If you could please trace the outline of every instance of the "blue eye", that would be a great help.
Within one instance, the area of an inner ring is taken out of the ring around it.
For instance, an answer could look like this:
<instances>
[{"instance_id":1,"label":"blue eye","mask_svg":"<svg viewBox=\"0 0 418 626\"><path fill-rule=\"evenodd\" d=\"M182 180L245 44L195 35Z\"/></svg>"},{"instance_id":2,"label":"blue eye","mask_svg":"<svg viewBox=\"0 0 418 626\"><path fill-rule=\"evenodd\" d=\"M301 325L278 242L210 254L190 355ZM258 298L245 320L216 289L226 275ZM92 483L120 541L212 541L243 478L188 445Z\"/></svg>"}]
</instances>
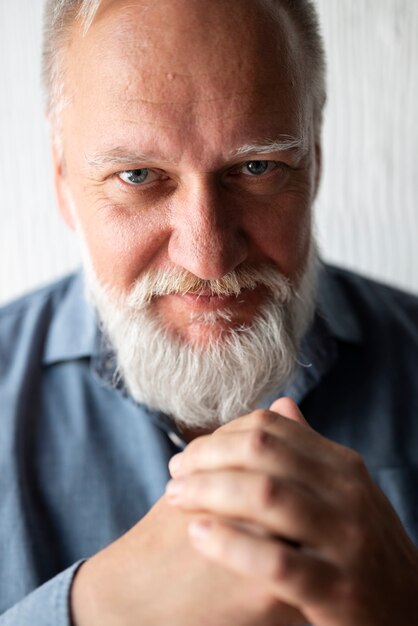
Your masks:
<instances>
[{"instance_id":1,"label":"blue eye","mask_svg":"<svg viewBox=\"0 0 418 626\"><path fill-rule=\"evenodd\" d=\"M250 161L245 164L243 169L245 174L253 176L261 176L271 170L272 166L274 166L274 162L266 160L253 160L255 161Z\"/></svg>"},{"instance_id":2,"label":"blue eye","mask_svg":"<svg viewBox=\"0 0 418 626\"><path fill-rule=\"evenodd\" d=\"M119 176L123 181L131 185L140 185L144 183L149 180L150 173L149 169L143 168L144 169L128 170L120 173Z\"/></svg>"}]
</instances>

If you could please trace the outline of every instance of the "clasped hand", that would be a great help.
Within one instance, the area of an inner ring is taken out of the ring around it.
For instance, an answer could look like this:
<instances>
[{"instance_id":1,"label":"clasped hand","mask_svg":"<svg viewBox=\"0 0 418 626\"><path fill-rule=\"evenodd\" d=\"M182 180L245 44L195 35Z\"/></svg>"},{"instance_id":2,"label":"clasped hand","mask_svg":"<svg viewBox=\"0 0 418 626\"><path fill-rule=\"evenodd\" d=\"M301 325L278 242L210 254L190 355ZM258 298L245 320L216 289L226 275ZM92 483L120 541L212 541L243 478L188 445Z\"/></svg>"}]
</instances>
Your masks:
<instances>
[{"instance_id":1,"label":"clasped hand","mask_svg":"<svg viewBox=\"0 0 418 626\"><path fill-rule=\"evenodd\" d=\"M193 547L207 558L243 576L263 581L269 594L279 602L295 607L308 623L318 626L413 626L418 624L418 554L387 499L370 478L361 457L353 451L328 440L311 429L292 400L284 398L275 402L269 411L260 410L235 420L212 434L193 440L183 453L175 456L169 464L173 480L168 484L166 498L171 505L192 513L188 534Z\"/></svg>"}]
</instances>

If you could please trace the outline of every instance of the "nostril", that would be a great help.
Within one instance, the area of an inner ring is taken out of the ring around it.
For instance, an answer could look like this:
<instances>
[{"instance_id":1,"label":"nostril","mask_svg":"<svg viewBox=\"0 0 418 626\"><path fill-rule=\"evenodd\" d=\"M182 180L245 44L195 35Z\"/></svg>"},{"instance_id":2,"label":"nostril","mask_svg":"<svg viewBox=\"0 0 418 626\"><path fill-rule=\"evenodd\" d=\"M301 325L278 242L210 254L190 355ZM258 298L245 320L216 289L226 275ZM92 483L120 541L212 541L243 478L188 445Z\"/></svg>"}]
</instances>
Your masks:
<instances>
[{"instance_id":1,"label":"nostril","mask_svg":"<svg viewBox=\"0 0 418 626\"><path fill-rule=\"evenodd\" d=\"M219 278L233 270L247 259L247 252L248 248L245 238L239 235L226 232L213 232L208 233L194 232L191 229L187 232L177 232L171 237L168 248L169 257L172 262L199 277L206 280Z\"/></svg>"}]
</instances>

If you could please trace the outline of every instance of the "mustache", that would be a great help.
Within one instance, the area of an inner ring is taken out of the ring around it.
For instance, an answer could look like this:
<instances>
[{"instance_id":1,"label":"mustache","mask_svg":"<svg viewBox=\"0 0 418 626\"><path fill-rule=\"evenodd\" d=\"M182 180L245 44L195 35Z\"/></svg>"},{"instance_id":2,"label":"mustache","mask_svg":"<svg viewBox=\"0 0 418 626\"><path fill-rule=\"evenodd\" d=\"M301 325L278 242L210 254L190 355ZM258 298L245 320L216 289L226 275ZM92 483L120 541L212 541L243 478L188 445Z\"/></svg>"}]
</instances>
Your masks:
<instances>
[{"instance_id":1,"label":"mustache","mask_svg":"<svg viewBox=\"0 0 418 626\"><path fill-rule=\"evenodd\" d=\"M130 289L127 299L128 306L135 309L142 308L150 304L154 298L172 294L191 294L209 296L238 296L244 290L253 290L259 286L265 287L280 303L286 303L291 299L294 289L289 279L281 274L276 268L270 265L255 266L243 265L219 278L206 280L198 277L186 270L174 268L149 271L138 278Z\"/></svg>"}]
</instances>

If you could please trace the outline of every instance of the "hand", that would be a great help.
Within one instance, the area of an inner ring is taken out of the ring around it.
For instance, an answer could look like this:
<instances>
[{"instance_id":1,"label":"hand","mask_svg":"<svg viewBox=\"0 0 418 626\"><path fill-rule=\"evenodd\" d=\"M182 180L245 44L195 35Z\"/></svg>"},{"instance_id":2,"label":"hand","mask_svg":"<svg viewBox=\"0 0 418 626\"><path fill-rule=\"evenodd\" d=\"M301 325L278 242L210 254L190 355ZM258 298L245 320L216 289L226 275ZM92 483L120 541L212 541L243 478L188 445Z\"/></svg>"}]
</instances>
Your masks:
<instances>
[{"instance_id":1,"label":"hand","mask_svg":"<svg viewBox=\"0 0 418 626\"><path fill-rule=\"evenodd\" d=\"M97 624L101 626L204 626L281 626L289 624L300 624L304 621L298 612L282 604L272 603L270 594L265 594L264 585L242 577L221 566L209 561L192 548L188 539L187 528L190 521L190 515L172 509L163 497L135 527L107 548L87 561L79 570L73 585L71 601L74 626L89 626Z\"/></svg>"},{"instance_id":2,"label":"hand","mask_svg":"<svg viewBox=\"0 0 418 626\"><path fill-rule=\"evenodd\" d=\"M195 514L189 528L191 543L202 555L245 577L264 582L265 589L279 601L297 608L309 623L320 626L412 626L418 623L418 554L387 499L372 481L358 454L324 438L310 428L292 399L284 398L274 403L269 411L258 411L234 421L210 435L194 440L183 453L173 458L169 468L175 480L168 485L167 496L173 506Z\"/></svg>"}]
</instances>

